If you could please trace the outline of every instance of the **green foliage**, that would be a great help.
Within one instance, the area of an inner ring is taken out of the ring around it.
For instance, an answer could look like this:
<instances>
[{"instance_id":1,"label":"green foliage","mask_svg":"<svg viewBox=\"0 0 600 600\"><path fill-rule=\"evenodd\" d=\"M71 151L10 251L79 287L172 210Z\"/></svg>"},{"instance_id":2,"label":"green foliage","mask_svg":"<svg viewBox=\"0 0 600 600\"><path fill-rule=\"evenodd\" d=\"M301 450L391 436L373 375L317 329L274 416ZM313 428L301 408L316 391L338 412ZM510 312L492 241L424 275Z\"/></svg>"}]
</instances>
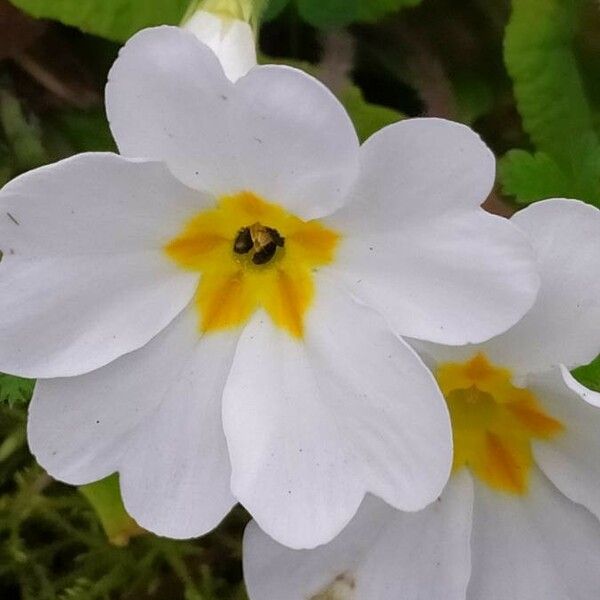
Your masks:
<instances>
[{"instance_id":1,"label":"green foliage","mask_svg":"<svg viewBox=\"0 0 600 600\"><path fill-rule=\"evenodd\" d=\"M68 25L77 27L83 31L107 38L114 41L124 41L140 29L161 24L179 24L191 0L10 0L13 4L35 17L53 19Z\"/></svg>"},{"instance_id":2,"label":"green foliage","mask_svg":"<svg viewBox=\"0 0 600 600\"><path fill-rule=\"evenodd\" d=\"M344 26L354 22L375 22L390 13L409 7L417 6L422 0L295 0L300 16L309 23L317 27L327 28ZM292 0L271 0L265 12L265 18L270 19L279 15Z\"/></svg>"},{"instance_id":3,"label":"green foliage","mask_svg":"<svg viewBox=\"0 0 600 600\"><path fill-rule=\"evenodd\" d=\"M380 129L388 125L403 119L405 116L401 113L390 108L367 102L364 98L362 91L357 86L349 85L340 95L340 99L348 112L354 124L361 142L365 140Z\"/></svg>"},{"instance_id":4,"label":"green foliage","mask_svg":"<svg viewBox=\"0 0 600 600\"><path fill-rule=\"evenodd\" d=\"M12 172L19 173L37 167L47 162L47 156L41 141L41 129L36 117L27 117L19 100L7 89L0 89L0 124L5 139L9 157L4 165L9 178Z\"/></svg>"},{"instance_id":5,"label":"green foliage","mask_svg":"<svg viewBox=\"0 0 600 600\"><path fill-rule=\"evenodd\" d=\"M72 110L57 112L49 116L45 123L47 144L54 150L54 154L68 156L81 152L104 151L117 151L113 140L104 111L98 109L86 111Z\"/></svg>"},{"instance_id":6,"label":"green foliage","mask_svg":"<svg viewBox=\"0 0 600 600\"><path fill-rule=\"evenodd\" d=\"M579 367L572 371L573 376L583 385L592 390L600 393L600 355L588 365Z\"/></svg>"},{"instance_id":7,"label":"green foliage","mask_svg":"<svg viewBox=\"0 0 600 600\"><path fill-rule=\"evenodd\" d=\"M267 5L265 9L263 14L263 18L268 21L273 19L280 15L290 2L290 0L267 0Z\"/></svg>"},{"instance_id":8,"label":"green foliage","mask_svg":"<svg viewBox=\"0 0 600 600\"><path fill-rule=\"evenodd\" d=\"M358 0L358 21L373 22L380 19L389 13L416 6L420 4L421 0Z\"/></svg>"},{"instance_id":9,"label":"green foliage","mask_svg":"<svg viewBox=\"0 0 600 600\"><path fill-rule=\"evenodd\" d=\"M11 90L5 87L0 89L0 187L9 181L12 177L31 169L72 155L79 152L98 151L117 151L103 109L83 110L68 109L54 111L44 115L43 119L33 114L27 115L21 102Z\"/></svg>"},{"instance_id":10,"label":"green foliage","mask_svg":"<svg viewBox=\"0 0 600 600\"><path fill-rule=\"evenodd\" d=\"M506 31L505 46L505 62L513 80L517 104L526 128L537 148L556 157L567 158L565 144L572 137L578 137L592 130L592 120L572 46L578 3L572 0L514 0L512 17Z\"/></svg>"},{"instance_id":11,"label":"green foliage","mask_svg":"<svg viewBox=\"0 0 600 600\"><path fill-rule=\"evenodd\" d=\"M499 171L505 192L518 198L519 202L528 203L544 198L569 196L569 180L568 175L564 173L554 159L542 152L532 154L523 150L512 150L505 155L500 162Z\"/></svg>"},{"instance_id":12,"label":"green foliage","mask_svg":"<svg viewBox=\"0 0 600 600\"><path fill-rule=\"evenodd\" d=\"M358 0L297 0L299 14L304 20L313 25L326 28L347 25L356 19L358 15Z\"/></svg>"},{"instance_id":13,"label":"green foliage","mask_svg":"<svg viewBox=\"0 0 600 600\"><path fill-rule=\"evenodd\" d=\"M0 373L0 404L7 404L12 407L18 404L27 404L31 399L33 392L35 381L28 379L18 377Z\"/></svg>"},{"instance_id":14,"label":"green foliage","mask_svg":"<svg viewBox=\"0 0 600 600\"><path fill-rule=\"evenodd\" d=\"M179 24L184 16L192 0L10 0L13 4L35 17L56 20L68 25L77 27L83 31L115 41L122 42L141 29L162 24ZM309 23L318 27L338 27L354 22L374 22L389 13L419 4L421 0L296 0L299 14ZM273 18L283 11L291 0L271 0L265 12L265 19Z\"/></svg>"},{"instance_id":15,"label":"green foliage","mask_svg":"<svg viewBox=\"0 0 600 600\"><path fill-rule=\"evenodd\" d=\"M504 56L506 65L514 84L514 92L524 127L540 154L514 153L506 158L502 164L501 175L506 191L516 196L518 201L526 203L546 197L560 195L582 199L600 206L600 143L594 128L593 113L588 100L573 48L576 21L582 0L513 0L513 12L506 31ZM535 181L541 177L549 177L548 181ZM558 184L555 189L550 183Z\"/></svg>"},{"instance_id":16,"label":"green foliage","mask_svg":"<svg viewBox=\"0 0 600 600\"><path fill-rule=\"evenodd\" d=\"M180 24L192 0L10 0L14 5L35 17L56 20L86 32L119 42L123 42L142 28L164 24ZM339 27L354 22L375 22L390 13L418 5L422 0L293 0L296 4L301 17L309 23L318 27ZM263 17L270 20L279 15L292 0L270 0Z\"/></svg>"},{"instance_id":17,"label":"green foliage","mask_svg":"<svg viewBox=\"0 0 600 600\"><path fill-rule=\"evenodd\" d=\"M494 92L490 85L484 80L475 76L468 76L462 75L453 81L453 89L459 117L458 120L463 123L471 124L489 112L494 107Z\"/></svg>"}]
</instances>

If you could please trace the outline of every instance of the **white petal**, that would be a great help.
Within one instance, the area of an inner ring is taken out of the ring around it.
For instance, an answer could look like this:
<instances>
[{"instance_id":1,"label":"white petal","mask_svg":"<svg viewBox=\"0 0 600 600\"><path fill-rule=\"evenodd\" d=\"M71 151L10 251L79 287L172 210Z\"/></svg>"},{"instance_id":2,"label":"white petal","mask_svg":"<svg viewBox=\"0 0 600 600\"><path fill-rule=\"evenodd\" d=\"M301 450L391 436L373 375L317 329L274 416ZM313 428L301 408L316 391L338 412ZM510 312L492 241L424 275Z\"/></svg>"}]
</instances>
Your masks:
<instances>
[{"instance_id":1,"label":"white petal","mask_svg":"<svg viewBox=\"0 0 600 600\"><path fill-rule=\"evenodd\" d=\"M257 64L256 57L256 51L253 32L249 24L241 20L218 15L210 12L199 10L185 23L184 28L189 30L201 41L210 47L219 59L227 76L230 80L235 81L245 74Z\"/></svg>"},{"instance_id":2,"label":"white petal","mask_svg":"<svg viewBox=\"0 0 600 600\"><path fill-rule=\"evenodd\" d=\"M511 220L523 230L533 245L537 256L542 285L535 306L516 326L504 335L489 342L486 350L493 359L522 372L542 372L561 363L570 368L590 362L600 351L600 260L600 210L578 201L562 200L548 200L533 205L515 215Z\"/></svg>"},{"instance_id":3,"label":"white petal","mask_svg":"<svg viewBox=\"0 0 600 600\"><path fill-rule=\"evenodd\" d=\"M342 243L333 269L353 294L383 315L397 334L452 345L480 342L504 331L519 320L533 303L539 284L531 248L524 236L507 220L485 213L479 206L491 188L494 176L494 157L477 136L465 126L436 119L415 119L389 126L371 138L362 149L362 174L348 205L327 219L328 223L342 234Z\"/></svg>"},{"instance_id":4,"label":"white petal","mask_svg":"<svg viewBox=\"0 0 600 600\"><path fill-rule=\"evenodd\" d=\"M126 254L51 258L2 260L0 286L0 371L41 378L72 376L91 371L145 344L172 321L193 295L197 282L188 273L175 271L161 252L148 252Z\"/></svg>"},{"instance_id":5,"label":"white petal","mask_svg":"<svg viewBox=\"0 0 600 600\"><path fill-rule=\"evenodd\" d=\"M437 497L448 477L451 460L451 434L446 406L432 376L408 346L390 333L382 319L368 308L358 305L324 278L318 279L318 298L308 314L304 341L297 341L274 326L268 318L259 313L242 334L224 396L224 425L233 466L232 490L266 532L289 547L313 547L334 537L350 519L368 490L400 509L418 510Z\"/></svg>"},{"instance_id":6,"label":"white petal","mask_svg":"<svg viewBox=\"0 0 600 600\"><path fill-rule=\"evenodd\" d=\"M29 410L28 431L29 445L38 462L55 478L77 485L101 479L118 469L120 459L133 431L146 417L154 412L179 378L182 366L200 339L192 310L187 309L167 328L141 349L118 359L107 366L82 376L38 381Z\"/></svg>"},{"instance_id":7,"label":"white petal","mask_svg":"<svg viewBox=\"0 0 600 600\"><path fill-rule=\"evenodd\" d=\"M483 485L478 485L475 491L474 516L472 544L472 573L467 596L469 600L590 600L597 597L600 586L600 524L589 512L566 498L538 472L534 471L529 494L523 498L498 493Z\"/></svg>"},{"instance_id":8,"label":"white petal","mask_svg":"<svg viewBox=\"0 0 600 600\"><path fill-rule=\"evenodd\" d=\"M254 520L247 526L244 536L243 558L244 562L244 578L250 600L302 600L311 599L338 578L340 587L346 583L356 585L355 573L363 558L377 541L383 530L393 519L396 511L382 501L367 495L355 517L339 536L328 544L311 550L293 550L279 544L262 531ZM356 594L356 587L355 592L357 600L363 597Z\"/></svg>"},{"instance_id":9,"label":"white petal","mask_svg":"<svg viewBox=\"0 0 600 600\"><path fill-rule=\"evenodd\" d=\"M424 510L414 513L403 513L396 511L393 518L384 529L382 534L357 573L357 584L364 593L357 598L384 600L400 599L405 600L464 600L470 573L471 558L470 541L472 522L473 486L470 476L465 471L453 475L440 498Z\"/></svg>"},{"instance_id":10,"label":"white petal","mask_svg":"<svg viewBox=\"0 0 600 600\"><path fill-rule=\"evenodd\" d=\"M381 313L397 334L447 344L462 344L481 341L504 331L521 318L534 302L539 282L530 248L526 240L507 220L477 211L464 210L432 217L420 224L390 222L388 230L370 231L366 229L359 234L343 238L336 261L331 268L355 296Z\"/></svg>"},{"instance_id":11,"label":"white petal","mask_svg":"<svg viewBox=\"0 0 600 600\"><path fill-rule=\"evenodd\" d=\"M287 66L265 65L254 69L236 83L236 102L232 103L232 136L236 136L239 149L239 180L242 186L284 206L304 219L317 218L329 214L343 203L350 187L358 173L359 144L353 125L341 104L325 86L305 73Z\"/></svg>"},{"instance_id":12,"label":"white petal","mask_svg":"<svg viewBox=\"0 0 600 600\"><path fill-rule=\"evenodd\" d=\"M563 424L564 430L560 435L546 442L537 442L534 446L535 457L543 471L566 496L584 505L600 518L600 409L583 400L577 392L571 390L565 385L562 375L557 369L552 372L530 378L529 387L536 394L548 413Z\"/></svg>"},{"instance_id":13,"label":"white petal","mask_svg":"<svg viewBox=\"0 0 600 600\"><path fill-rule=\"evenodd\" d=\"M465 125L437 118L417 118L404 120L384 128L368 139L361 148L361 174L350 197L348 211L352 210L369 228L385 227L391 220L397 222L413 219L420 221L429 216L461 208L478 208L491 192L495 177L495 157L477 134ZM355 229L359 229L359 223L355 222Z\"/></svg>"},{"instance_id":14,"label":"white petal","mask_svg":"<svg viewBox=\"0 0 600 600\"><path fill-rule=\"evenodd\" d=\"M347 595L339 594L345 600L422 600L464 600L470 572L470 546L473 492L470 477L464 472L452 478L440 499L424 510L416 513L403 513L390 508L380 501L368 496L347 528L333 542L312 550L295 551L283 547L272 540L253 523L248 526L244 540L244 574L250 600L303 600L315 598L327 589L346 589Z\"/></svg>"},{"instance_id":15,"label":"white petal","mask_svg":"<svg viewBox=\"0 0 600 600\"><path fill-rule=\"evenodd\" d=\"M221 421L220 397L232 356L236 337L224 334L199 338L196 309L191 305L165 330L143 348L89 374L73 378L38 381L29 412L28 431L29 445L38 462L55 478L74 484L89 483L120 470L122 491L129 510L145 528L177 537L197 535L214 527L234 503L229 488L230 468Z\"/></svg>"},{"instance_id":16,"label":"white petal","mask_svg":"<svg viewBox=\"0 0 600 600\"><path fill-rule=\"evenodd\" d=\"M179 376L181 364L198 340L199 336L192 320L192 312L188 309L143 348L118 359L109 365L82 376L38 381L29 409L28 430L29 445L38 462L55 478L77 485L101 479L117 470L124 451L135 428L149 415L156 411L164 396L170 392L175 379Z\"/></svg>"},{"instance_id":17,"label":"white petal","mask_svg":"<svg viewBox=\"0 0 600 600\"><path fill-rule=\"evenodd\" d=\"M474 345L469 344L462 346L450 346L421 341L409 338L406 341L413 347L432 371L435 372L438 364L446 362L465 362L471 359L479 352L485 352L486 347L486 343Z\"/></svg>"},{"instance_id":18,"label":"white petal","mask_svg":"<svg viewBox=\"0 0 600 600\"><path fill-rule=\"evenodd\" d=\"M165 160L176 176L189 185L218 195L249 190L284 206L304 218L313 218L327 214L340 205L358 171L358 140L350 120L342 106L327 88L305 73L289 67L272 65L254 68L233 86L226 78L213 52L190 33L176 28L162 27L141 32L128 42L112 69L107 90L107 110L112 129L122 154Z\"/></svg>"},{"instance_id":19,"label":"white petal","mask_svg":"<svg viewBox=\"0 0 600 600\"><path fill-rule=\"evenodd\" d=\"M236 503L230 488L231 468L222 423L221 396L234 354L237 335L228 333L205 335L192 351L180 362L178 376L160 407L137 429L120 468L123 500L128 511L141 526L157 534L174 538L190 538L205 534L216 526Z\"/></svg>"},{"instance_id":20,"label":"white petal","mask_svg":"<svg viewBox=\"0 0 600 600\"><path fill-rule=\"evenodd\" d=\"M214 198L183 186L162 163L131 160L111 153L89 153L78 155L51 165L31 171L13 180L3 188L0 194L0 247L7 257L16 256L28 258L96 254L108 255L147 250L158 250L181 230L190 217L214 204Z\"/></svg>"},{"instance_id":21,"label":"white petal","mask_svg":"<svg viewBox=\"0 0 600 600\"><path fill-rule=\"evenodd\" d=\"M190 32L180 28L163 26L144 30L132 37L122 49L110 72L106 92L106 107L111 129L121 153L127 156L164 160L182 181L208 191L220 190L224 182L231 182L235 176L231 171L236 142L229 136L228 107L234 86L226 77L216 55Z\"/></svg>"},{"instance_id":22,"label":"white petal","mask_svg":"<svg viewBox=\"0 0 600 600\"><path fill-rule=\"evenodd\" d=\"M161 246L178 232L187 218L207 205L209 198L182 186L162 164L133 162L111 154L87 154L30 172L7 185L0 194L0 241L3 257L0 266L0 370L33 377L69 376L89 371L143 345L168 324L188 303L197 285L197 275L179 269L164 253Z\"/></svg>"}]
</instances>

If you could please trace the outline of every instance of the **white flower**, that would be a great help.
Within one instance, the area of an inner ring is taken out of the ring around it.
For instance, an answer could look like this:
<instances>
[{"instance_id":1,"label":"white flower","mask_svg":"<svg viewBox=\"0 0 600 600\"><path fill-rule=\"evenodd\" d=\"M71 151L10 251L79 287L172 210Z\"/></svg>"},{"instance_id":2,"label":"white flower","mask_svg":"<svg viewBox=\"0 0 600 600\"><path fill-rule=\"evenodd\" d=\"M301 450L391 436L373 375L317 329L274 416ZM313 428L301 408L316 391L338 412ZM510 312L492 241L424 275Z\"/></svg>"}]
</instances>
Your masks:
<instances>
[{"instance_id":1,"label":"white flower","mask_svg":"<svg viewBox=\"0 0 600 600\"><path fill-rule=\"evenodd\" d=\"M29 443L38 460L53 476L76 485L119 471L125 506L144 528L173 537L197 536L213 528L238 500L272 536L293 547L310 547L333 538L352 517L367 491L406 511L422 508L439 494L451 470L451 430L446 406L433 377L413 350L398 335L455 344L481 341L512 326L532 305L539 285L533 252L525 237L508 221L487 214L478 207L494 183L494 156L468 127L440 120L411 120L386 128L360 148L350 119L333 95L309 75L285 66L258 66L234 84L226 78L214 54L187 31L165 27L141 32L126 45L110 74L107 95L108 119L122 155L85 154L27 174L9 184L0 195L0 236L4 258L0 266L0 370L40 378L30 410Z\"/></svg>"},{"instance_id":2,"label":"white flower","mask_svg":"<svg viewBox=\"0 0 600 600\"><path fill-rule=\"evenodd\" d=\"M527 233L537 252L543 281L539 299L530 313L510 331L487 343L460 349L427 345L452 414L455 448L454 473L439 500L421 512L409 514L397 511L369 495L348 527L334 542L311 551L293 551L280 547L251 523L245 535L245 574L251 600L418 600L591 600L599 597L600 579L600 395L579 385L566 369L590 361L600 349L600 211L580 202L550 199L518 213L512 220ZM518 379L527 387L515 386Z\"/></svg>"}]
</instances>

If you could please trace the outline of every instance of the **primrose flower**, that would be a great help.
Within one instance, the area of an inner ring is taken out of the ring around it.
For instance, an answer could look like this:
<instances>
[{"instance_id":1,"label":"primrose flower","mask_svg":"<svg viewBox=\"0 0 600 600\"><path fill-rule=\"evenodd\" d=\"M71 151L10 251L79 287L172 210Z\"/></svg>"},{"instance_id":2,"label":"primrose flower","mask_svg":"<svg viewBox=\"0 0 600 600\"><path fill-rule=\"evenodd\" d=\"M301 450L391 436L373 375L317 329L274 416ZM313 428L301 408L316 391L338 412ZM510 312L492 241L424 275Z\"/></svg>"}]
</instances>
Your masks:
<instances>
[{"instance_id":1,"label":"primrose flower","mask_svg":"<svg viewBox=\"0 0 600 600\"><path fill-rule=\"evenodd\" d=\"M270 540L253 522L245 534L245 575L251 600L419 600L590 600L599 596L600 578L600 394L588 390L575 381L567 369L590 361L600 349L600 210L575 201L548 200L526 209L511 219L528 234L537 253L543 283L538 300L531 312L514 328L489 342L460 349L426 345L452 416L454 443L453 476L439 500L421 512L408 514L397 511L369 495L348 528L331 543L311 551L291 551Z\"/></svg>"},{"instance_id":2,"label":"primrose flower","mask_svg":"<svg viewBox=\"0 0 600 600\"><path fill-rule=\"evenodd\" d=\"M186 30L164 27L139 32L123 49L110 74L106 98L109 121L121 154L84 154L29 173L8 184L0 195L0 238L4 255L0 268L0 370L39 378L30 410L28 436L32 452L51 475L73 484L91 483L118 470L125 507L143 528L172 537L189 537L208 532L239 500L273 537L293 547L310 547L332 539L354 515L367 491L404 510L422 509L441 492L451 469L451 430L446 404L432 375L401 335L451 344L482 341L514 324L533 304L539 284L532 248L516 227L479 209L494 181L494 156L469 128L443 120L417 119L387 127L359 149L356 133L343 107L325 87L301 71L283 66L256 66L234 83L227 78L214 53Z\"/></svg>"}]
</instances>

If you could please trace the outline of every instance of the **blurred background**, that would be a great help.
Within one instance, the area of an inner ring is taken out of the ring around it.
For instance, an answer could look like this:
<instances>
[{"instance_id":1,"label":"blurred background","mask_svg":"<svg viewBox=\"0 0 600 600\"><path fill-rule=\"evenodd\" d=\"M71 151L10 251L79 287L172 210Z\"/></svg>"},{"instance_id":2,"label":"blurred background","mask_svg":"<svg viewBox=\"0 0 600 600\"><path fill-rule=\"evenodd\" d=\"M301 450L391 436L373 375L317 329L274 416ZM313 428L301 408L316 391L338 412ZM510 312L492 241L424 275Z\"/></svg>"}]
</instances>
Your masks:
<instances>
[{"instance_id":1,"label":"blurred background","mask_svg":"<svg viewBox=\"0 0 600 600\"><path fill-rule=\"evenodd\" d=\"M399 118L436 115L469 124L480 133L499 158L497 187L486 203L488 210L507 216L526 204L548 197L573 197L600 206L600 3L592 0L271 0L258 38L262 61L297 65L321 79L345 104L362 139ZM26 410L35 382L0 374L0 599L5 600L151 600L241 600L246 598L242 580L241 541L247 514L237 508L214 533L196 541L171 541L145 533L123 512L116 477L78 490L54 481L38 466L27 451L25 431ZM104 112L103 89L109 69L125 39L145 26L180 22L189 0L0 0L0 186L22 172L79 152L115 150ZM587 386L600 391L600 360L575 372Z\"/></svg>"}]
</instances>

